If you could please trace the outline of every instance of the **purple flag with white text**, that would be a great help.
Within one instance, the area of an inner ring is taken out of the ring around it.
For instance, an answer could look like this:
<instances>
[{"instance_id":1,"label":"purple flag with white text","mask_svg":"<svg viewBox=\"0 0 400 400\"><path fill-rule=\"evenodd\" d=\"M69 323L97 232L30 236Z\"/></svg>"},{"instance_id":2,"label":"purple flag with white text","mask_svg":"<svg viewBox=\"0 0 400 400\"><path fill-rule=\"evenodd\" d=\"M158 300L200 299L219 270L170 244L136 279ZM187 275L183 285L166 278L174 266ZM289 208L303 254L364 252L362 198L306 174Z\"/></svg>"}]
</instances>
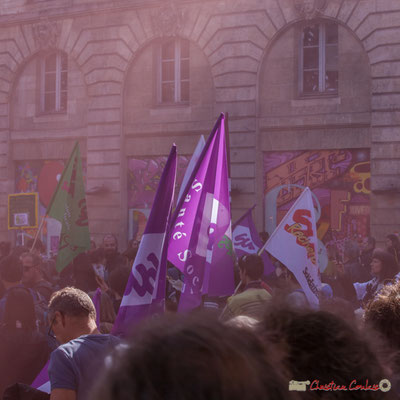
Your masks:
<instances>
[{"instance_id":1,"label":"purple flag with white text","mask_svg":"<svg viewBox=\"0 0 400 400\"><path fill-rule=\"evenodd\" d=\"M234 278L233 271L234 257L232 245L231 222L228 183L228 173L225 130L225 117L222 113L209 137L179 202L172 220L170 239L168 250L168 260L184 273L184 285L181 295L179 307L180 311L192 309L200 305L204 294L211 296L223 296L232 294L234 290Z\"/></svg>"},{"instance_id":2,"label":"purple flag with white text","mask_svg":"<svg viewBox=\"0 0 400 400\"><path fill-rule=\"evenodd\" d=\"M234 224L232 236L233 238L233 247L238 258L244 255L251 254L257 254L258 252L263 246L262 240L260 238L252 217L252 211L255 206L253 206ZM264 263L264 275L268 275L274 272L275 268L265 250L261 255Z\"/></svg>"},{"instance_id":3,"label":"purple flag with white text","mask_svg":"<svg viewBox=\"0 0 400 400\"><path fill-rule=\"evenodd\" d=\"M165 296L166 274L166 250L168 242L168 230L175 185L177 161L176 146L173 145L162 175L159 184L147 224L133 266L112 332L113 334L122 336L128 333L129 328L154 312L158 305L158 310L163 310L163 301Z\"/></svg>"}]
</instances>

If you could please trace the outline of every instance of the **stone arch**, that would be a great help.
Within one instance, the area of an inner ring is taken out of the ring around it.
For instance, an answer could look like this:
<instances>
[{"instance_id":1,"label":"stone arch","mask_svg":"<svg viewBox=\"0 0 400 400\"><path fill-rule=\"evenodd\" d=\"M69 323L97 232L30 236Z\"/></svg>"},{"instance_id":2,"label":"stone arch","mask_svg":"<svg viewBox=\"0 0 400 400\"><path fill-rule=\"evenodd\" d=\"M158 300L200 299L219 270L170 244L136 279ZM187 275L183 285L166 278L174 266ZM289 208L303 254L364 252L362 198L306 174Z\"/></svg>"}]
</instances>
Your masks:
<instances>
[{"instance_id":1,"label":"stone arch","mask_svg":"<svg viewBox=\"0 0 400 400\"><path fill-rule=\"evenodd\" d=\"M296 103L300 97L298 91L298 77L299 30L304 23L303 19L296 19L275 34L265 50L263 58L258 70L257 113L258 118L272 117L266 124L270 127L284 125L290 126L293 122L291 118L297 115L334 114L338 116L350 111L360 115L354 115L354 119L346 117L340 121L333 118L328 122L324 119L318 122L316 118L304 119L300 121L303 126L331 124L370 124L371 100L371 75L369 59L362 43L356 35L345 25L336 19L320 17L312 20L321 23L325 21L333 21L337 23L339 28L339 92L337 96L340 102L320 97L321 100L309 101L303 98L303 106L301 100ZM281 120L286 118L285 123Z\"/></svg>"},{"instance_id":2,"label":"stone arch","mask_svg":"<svg viewBox=\"0 0 400 400\"><path fill-rule=\"evenodd\" d=\"M124 83L124 112L123 119L126 133L131 134L139 133L136 126L145 124L151 129L150 124L170 123L179 122L175 125L186 124L183 128L176 128L180 131L191 130L199 131L199 126L190 128L192 121L205 121L212 124L214 113L214 103L215 99L213 83L210 67L207 58L197 44L180 34L179 36L155 37L151 40L145 42L135 54L126 73ZM190 48L190 95L188 104L176 104L166 105L158 104L157 97L157 46L166 38L177 38L188 39ZM135 91L141 93L140 98L135 95ZM157 128L158 133L163 130Z\"/></svg>"},{"instance_id":3,"label":"stone arch","mask_svg":"<svg viewBox=\"0 0 400 400\"><path fill-rule=\"evenodd\" d=\"M41 49L32 54L21 63L14 77L10 99L10 132L17 131L25 132L30 130L33 131L40 129L77 129L76 136L86 136L86 132L85 128L87 123L86 117L87 109L87 89L82 72L73 57L60 48L48 48ZM41 81L39 60L46 54L55 52L66 54L68 62L68 95L67 108L65 113L47 114L42 113L39 106L40 87ZM36 138L38 139L46 137L38 134ZM21 139L21 137L11 137L11 139ZM74 118L69 117L74 113Z\"/></svg>"}]
</instances>

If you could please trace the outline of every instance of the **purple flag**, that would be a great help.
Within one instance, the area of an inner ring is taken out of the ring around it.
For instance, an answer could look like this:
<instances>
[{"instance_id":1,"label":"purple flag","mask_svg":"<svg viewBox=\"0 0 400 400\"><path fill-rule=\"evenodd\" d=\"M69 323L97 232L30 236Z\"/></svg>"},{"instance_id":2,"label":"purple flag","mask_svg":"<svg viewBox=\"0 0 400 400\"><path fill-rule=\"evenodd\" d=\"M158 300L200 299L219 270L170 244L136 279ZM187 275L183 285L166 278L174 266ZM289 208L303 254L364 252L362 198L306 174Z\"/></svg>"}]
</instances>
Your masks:
<instances>
[{"instance_id":1,"label":"purple flag","mask_svg":"<svg viewBox=\"0 0 400 400\"><path fill-rule=\"evenodd\" d=\"M238 258L247 254L257 254L259 250L264 246L259 236L252 217L252 210L254 209L255 205L247 211L233 226L233 247ZM275 268L266 252L264 250L261 256L264 263L264 275L268 275L274 272Z\"/></svg>"},{"instance_id":2,"label":"purple flag","mask_svg":"<svg viewBox=\"0 0 400 400\"><path fill-rule=\"evenodd\" d=\"M168 250L168 260L184 273L185 278L179 307L181 311L195 308L201 304L202 295L218 296L231 295L234 290L233 264L234 258L232 246L231 223L228 183L228 175L225 132L225 118L222 113L209 137L179 202L172 220L170 240Z\"/></svg>"},{"instance_id":3,"label":"purple flag","mask_svg":"<svg viewBox=\"0 0 400 400\"><path fill-rule=\"evenodd\" d=\"M47 361L47 362L37 377L36 377L31 386L36 389L40 390L49 394L51 390L49 377L48 373L49 361Z\"/></svg>"},{"instance_id":4,"label":"purple flag","mask_svg":"<svg viewBox=\"0 0 400 400\"><path fill-rule=\"evenodd\" d=\"M168 243L167 236L175 185L177 161L176 146L173 145L158 186L150 214L132 269L112 332L116 335L123 335L127 333L130 327L151 314L155 312L155 306L162 306L165 295L166 277L166 248Z\"/></svg>"}]
</instances>

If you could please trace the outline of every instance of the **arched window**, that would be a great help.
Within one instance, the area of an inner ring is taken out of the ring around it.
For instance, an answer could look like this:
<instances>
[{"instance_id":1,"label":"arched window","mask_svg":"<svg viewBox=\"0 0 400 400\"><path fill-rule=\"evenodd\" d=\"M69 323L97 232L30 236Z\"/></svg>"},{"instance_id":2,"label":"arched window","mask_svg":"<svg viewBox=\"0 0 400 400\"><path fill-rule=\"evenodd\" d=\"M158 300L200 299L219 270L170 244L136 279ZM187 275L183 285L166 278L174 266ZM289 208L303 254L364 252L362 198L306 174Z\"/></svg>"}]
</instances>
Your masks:
<instances>
[{"instance_id":1,"label":"arched window","mask_svg":"<svg viewBox=\"0 0 400 400\"><path fill-rule=\"evenodd\" d=\"M300 45L299 82L299 94L303 96L329 94L337 94L338 90L338 24L331 22L314 22L303 27L301 31Z\"/></svg>"},{"instance_id":2,"label":"arched window","mask_svg":"<svg viewBox=\"0 0 400 400\"><path fill-rule=\"evenodd\" d=\"M188 40L177 38L171 38L162 41L159 45L158 52L158 89L157 91L158 103L162 104L175 103L184 103L189 101L189 42Z\"/></svg>"},{"instance_id":3,"label":"arched window","mask_svg":"<svg viewBox=\"0 0 400 400\"><path fill-rule=\"evenodd\" d=\"M41 82L40 93L40 112L44 113L67 112L67 99L68 77L68 61L66 53L54 52L43 56L40 61Z\"/></svg>"}]
</instances>

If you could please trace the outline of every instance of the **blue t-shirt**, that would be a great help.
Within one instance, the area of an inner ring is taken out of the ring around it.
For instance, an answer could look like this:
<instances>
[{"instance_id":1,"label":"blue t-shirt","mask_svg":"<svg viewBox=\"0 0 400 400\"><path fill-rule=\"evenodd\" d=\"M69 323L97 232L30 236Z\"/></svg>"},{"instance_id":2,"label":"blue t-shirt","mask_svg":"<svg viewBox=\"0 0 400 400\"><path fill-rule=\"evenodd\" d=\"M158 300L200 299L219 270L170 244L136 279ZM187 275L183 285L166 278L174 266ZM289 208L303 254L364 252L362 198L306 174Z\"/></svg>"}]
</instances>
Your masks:
<instances>
[{"instance_id":1,"label":"blue t-shirt","mask_svg":"<svg viewBox=\"0 0 400 400\"><path fill-rule=\"evenodd\" d=\"M95 384L104 365L104 360L107 355L121 340L113 335L93 334L80 336L80 337L60 346L51 353L48 371L51 385L51 390L56 389L68 389L77 391L77 400L84 400L88 398L91 388Z\"/></svg>"}]
</instances>

